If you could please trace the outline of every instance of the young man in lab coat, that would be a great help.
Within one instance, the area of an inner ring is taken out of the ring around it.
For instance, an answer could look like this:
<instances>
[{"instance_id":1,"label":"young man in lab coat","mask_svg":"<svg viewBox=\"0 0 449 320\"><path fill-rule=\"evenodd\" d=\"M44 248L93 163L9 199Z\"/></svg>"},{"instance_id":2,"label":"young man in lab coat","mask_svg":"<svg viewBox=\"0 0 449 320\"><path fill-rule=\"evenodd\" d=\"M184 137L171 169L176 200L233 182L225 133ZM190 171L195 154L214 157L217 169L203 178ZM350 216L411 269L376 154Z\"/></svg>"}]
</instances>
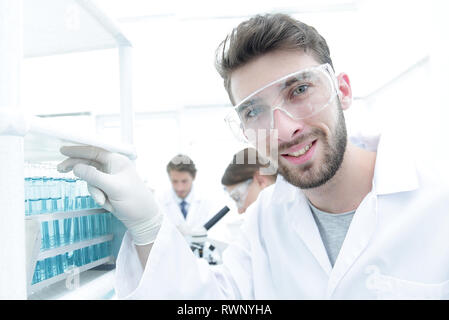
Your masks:
<instances>
[{"instance_id":1,"label":"young man in lab coat","mask_svg":"<svg viewBox=\"0 0 449 320\"><path fill-rule=\"evenodd\" d=\"M124 157L93 148L79 147L62 148L62 152L71 158L60 165L62 171L73 169L76 175L90 182L92 195L128 226L117 261L116 290L119 298L144 299L307 299L449 298L449 247L448 243L449 211L449 191L447 181L432 173L433 168L416 162L416 149L404 149L405 142L382 133L376 152L361 149L348 141L343 113L351 104L351 86L347 74L334 75L328 47L325 41L315 29L285 15L271 14L252 18L240 24L222 44L218 52L218 68L235 109L234 119L237 128L277 162L280 174L275 184L263 190L255 203L248 208L240 238L225 250L222 265L211 269L205 262L195 258L176 227L167 219L163 220L151 197L142 185L132 164ZM277 148L277 157L272 153Z\"/></svg>"},{"instance_id":2,"label":"young man in lab coat","mask_svg":"<svg viewBox=\"0 0 449 320\"><path fill-rule=\"evenodd\" d=\"M203 226L220 208L215 208L211 201L197 193L194 184L197 171L196 167L193 161L187 155L178 154L170 160L167 166L167 172L171 185L171 190L163 193L158 196L158 202L161 212L172 221L183 234L187 236L191 234L194 230Z\"/></svg>"}]
</instances>

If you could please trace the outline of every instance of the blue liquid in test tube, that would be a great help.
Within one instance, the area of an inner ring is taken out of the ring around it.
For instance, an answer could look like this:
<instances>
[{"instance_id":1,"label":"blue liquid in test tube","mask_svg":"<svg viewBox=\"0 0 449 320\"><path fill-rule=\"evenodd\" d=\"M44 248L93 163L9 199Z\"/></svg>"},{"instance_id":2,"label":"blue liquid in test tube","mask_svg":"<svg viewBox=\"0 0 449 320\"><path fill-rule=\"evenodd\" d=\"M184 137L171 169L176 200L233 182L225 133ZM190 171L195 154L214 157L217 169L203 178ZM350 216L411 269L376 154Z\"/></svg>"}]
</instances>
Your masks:
<instances>
[{"instance_id":1,"label":"blue liquid in test tube","mask_svg":"<svg viewBox=\"0 0 449 320\"><path fill-rule=\"evenodd\" d=\"M81 240L80 227L80 217L74 217L72 220L72 225L70 237L71 241L71 243L80 241Z\"/></svg>"},{"instance_id":2,"label":"blue liquid in test tube","mask_svg":"<svg viewBox=\"0 0 449 320\"><path fill-rule=\"evenodd\" d=\"M45 221L41 223L41 227L42 243L41 248L44 249L49 249L50 247L50 239L49 226L49 222L47 221Z\"/></svg>"},{"instance_id":3,"label":"blue liquid in test tube","mask_svg":"<svg viewBox=\"0 0 449 320\"><path fill-rule=\"evenodd\" d=\"M61 238L61 229L63 229L62 227L60 230L60 220L54 220L51 222L53 225L53 234L54 232L53 239L53 246L56 247L60 246L61 244L61 240L63 237Z\"/></svg>"},{"instance_id":4,"label":"blue liquid in test tube","mask_svg":"<svg viewBox=\"0 0 449 320\"><path fill-rule=\"evenodd\" d=\"M37 177L34 177L30 179L29 192L29 197L30 215L39 214L43 213L42 212L42 201L41 197L42 187L42 182L41 178Z\"/></svg>"},{"instance_id":5,"label":"blue liquid in test tube","mask_svg":"<svg viewBox=\"0 0 449 320\"><path fill-rule=\"evenodd\" d=\"M83 264L87 264L91 262L90 252L89 251L89 247L84 247L83 249L82 247L83 257Z\"/></svg>"},{"instance_id":6,"label":"blue liquid in test tube","mask_svg":"<svg viewBox=\"0 0 449 320\"><path fill-rule=\"evenodd\" d=\"M30 215L31 213L30 201L31 197L31 178L27 177L24 180L24 189L25 207L25 213L26 215Z\"/></svg>"},{"instance_id":7,"label":"blue liquid in test tube","mask_svg":"<svg viewBox=\"0 0 449 320\"><path fill-rule=\"evenodd\" d=\"M52 258L47 258L44 260L45 274L45 279L48 279L54 276L53 269L53 263Z\"/></svg>"},{"instance_id":8,"label":"blue liquid in test tube","mask_svg":"<svg viewBox=\"0 0 449 320\"><path fill-rule=\"evenodd\" d=\"M65 210L68 211L72 211L76 210L75 206L76 188L76 180L74 179L65 179L65 183L64 181L65 187Z\"/></svg>"},{"instance_id":9,"label":"blue liquid in test tube","mask_svg":"<svg viewBox=\"0 0 449 320\"><path fill-rule=\"evenodd\" d=\"M65 270L72 268L74 265L75 267L74 255L74 251L70 251L72 252L68 252L64 255L66 255L66 264L67 266Z\"/></svg>"},{"instance_id":10,"label":"blue liquid in test tube","mask_svg":"<svg viewBox=\"0 0 449 320\"><path fill-rule=\"evenodd\" d=\"M101 258L101 256L100 245L98 244L96 244L92 247L94 247L94 257L95 259L93 260L97 260Z\"/></svg>"},{"instance_id":11,"label":"blue liquid in test tube","mask_svg":"<svg viewBox=\"0 0 449 320\"><path fill-rule=\"evenodd\" d=\"M91 221L92 227L93 237L98 237L102 235L100 227L100 219L101 214L94 214L96 215L91 215Z\"/></svg>"},{"instance_id":12,"label":"blue liquid in test tube","mask_svg":"<svg viewBox=\"0 0 449 320\"><path fill-rule=\"evenodd\" d=\"M41 193L42 205L42 213L50 213L53 211L52 210L51 188L53 183L53 179L48 177L43 177L42 180L42 189Z\"/></svg>"},{"instance_id":13,"label":"blue liquid in test tube","mask_svg":"<svg viewBox=\"0 0 449 320\"><path fill-rule=\"evenodd\" d=\"M74 183L75 187L74 186L74 191L73 195L74 199L74 209L77 210L82 210L83 208L82 204L81 185L81 180L77 179L76 179Z\"/></svg>"},{"instance_id":14,"label":"blue liquid in test tube","mask_svg":"<svg viewBox=\"0 0 449 320\"><path fill-rule=\"evenodd\" d=\"M73 255L74 261L74 266L75 266L79 267L83 265L82 262L82 258L81 249L76 249L78 250L75 250Z\"/></svg>"},{"instance_id":15,"label":"blue liquid in test tube","mask_svg":"<svg viewBox=\"0 0 449 320\"><path fill-rule=\"evenodd\" d=\"M71 243L71 239L72 225L72 218L67 218L63 220L64 236L64 244L66 244L66 245Z\"/></svg>"},{"instance_id":16,"label":"blue liquid in test tube","mask_svg":"<svg viewBox=\"0 0 449 320\"><path fill-rule=\"evenodd\" d=\"M41 276L41 261L37 261L33 276L32 283L33 284L34 284L38 282L42 281Z\"/></svg>"},{"instance_id":17,"label":"blue liquid in test tube","mask_svg":"<svg viewBox=\"0 0 449 320\"><path fill-rule=\"evenodd\" d=\"M63 259L62 255L58 255L54 257L53 256L54 270L54 275L58 275L63 273L64 272Z\"/></svg>"}]
</instances>

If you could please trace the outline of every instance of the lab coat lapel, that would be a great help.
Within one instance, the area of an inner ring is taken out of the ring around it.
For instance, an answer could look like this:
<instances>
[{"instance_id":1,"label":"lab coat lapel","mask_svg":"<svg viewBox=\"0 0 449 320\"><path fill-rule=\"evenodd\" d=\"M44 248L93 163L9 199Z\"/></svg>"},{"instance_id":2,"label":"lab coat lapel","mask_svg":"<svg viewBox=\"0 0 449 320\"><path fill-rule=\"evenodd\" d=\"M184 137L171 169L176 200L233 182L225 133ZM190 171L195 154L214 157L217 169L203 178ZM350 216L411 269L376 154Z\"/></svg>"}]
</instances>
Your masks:
<instances>
[{"instance_id":1,"label":"lab coat lapel","mask_svg":"<svg viewBox=\"0 0 449 320\"><path fill-rule=\"evenodd\" d=\"M372 189L360 204L355 213L330 276L327 292L327 298L332 295L339 282L366 248L374 234L377 224L379 195L385 196L400 192L406 192L414 190L419 187L418 179L415 165L409 152L395 137L389 134L387 139L384 134L380 140L377 150L376 161Z\"/></svg>"},{"instance_id":2,"label":"lab coat lapel","mask_svg":"<svg viewBox=\"0 0 449 320\"><path fill-rule=\"evenodd\" d=\"M371 191L364 199L354 214L353 218L331 273L330 274L327 291L327 297L330 297L340 281L368 245L375 231L377 223L377 197L374 191Z\"/></svg>"},{"instance_id":3,"label":"lab coat lapel","mask_svg":"<svg viewBox=\"0 0 449 320\"><path fill-rule=\"evenodd\" d=\"M200 211L199 209L201 202L199 199L192 199L190 205L187 216L186 221L189 226L198 226L199 223L201 218L199 215Z\"/></svg>"},{"instance_id":4,"label":"lab coat lapel","mask_svg":"<svg viewBox=\"0 0 449 320\"><path fill-rule=\"evenodd\" d=\"M318 262L326 274L331 273L331 265L317 226L312 214L305 195L297 188L285 181L282 177L278 177L276 188L273 195L278 203L282 203L286 206L287 212L287 216L295 232L299 235L301 239Z\"/></svg>"},{"instance_id":5,"label":"lab coat lapel","mask_svg":"<svg viewBox=\"0 0 449 320\"><path fill-rule=\"evenodd\" d=\"M170 212L170 214L175 225L184 225L187 223L186 222L182 214L179 206L176 202L172 201L168 203L167 204L168 210L166 211Z\"/></svg>"}]
</instances>

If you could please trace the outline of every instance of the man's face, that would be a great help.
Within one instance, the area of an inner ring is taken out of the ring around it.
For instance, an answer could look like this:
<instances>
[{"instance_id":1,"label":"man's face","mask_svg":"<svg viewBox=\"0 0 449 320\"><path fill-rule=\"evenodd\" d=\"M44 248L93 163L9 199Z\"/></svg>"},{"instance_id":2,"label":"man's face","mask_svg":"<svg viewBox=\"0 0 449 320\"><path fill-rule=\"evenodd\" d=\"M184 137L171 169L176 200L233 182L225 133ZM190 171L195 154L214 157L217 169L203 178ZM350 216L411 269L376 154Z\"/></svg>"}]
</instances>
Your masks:
<instances>
[{"instance_id":1,"label":"man's face","mask_svg":"<svg viewBox=\"0 0 449 320\"><path fill-rule=\"evenodd\" d=\"M174 190L177 196L182 199L186 198L190 192L192 188L194 178L192 176L189 172L183 171L170 170L169 175L170 180Z\"/></svg>"},{"instance_id":2,"label":"man's face","mask_svg":"<svg viewBox=\"0 0 449 320\"><path fill-rule=\"evenodd\" d=\"M278 153L277 160L271 157L269 136L262 145L258 140L255 146L266 145L266 150L258 150L278 163L279 173L290 183L302 189L314 188L324 184L334 176L342 163L347 141L346 128L343 113L337 96L329 106L309 118L298 120L293 119L280 110L274 111L273 125L278 134L277 143ZM314 58L300 51L278 51L261 56L254 60L234 71L231 76L231 91L237 103L259 88L284 76L302 69L320 65Z\"/></svg>"}]
</instances>

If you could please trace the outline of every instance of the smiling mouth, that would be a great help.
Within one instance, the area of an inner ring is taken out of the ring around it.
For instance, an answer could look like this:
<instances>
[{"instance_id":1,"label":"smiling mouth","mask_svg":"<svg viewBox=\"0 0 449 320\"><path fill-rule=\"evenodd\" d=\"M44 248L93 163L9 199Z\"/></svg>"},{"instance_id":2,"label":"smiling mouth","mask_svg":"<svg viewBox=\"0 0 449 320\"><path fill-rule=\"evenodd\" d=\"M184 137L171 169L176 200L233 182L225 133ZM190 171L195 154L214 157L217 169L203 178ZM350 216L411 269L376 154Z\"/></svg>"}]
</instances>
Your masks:
<instances>
[{"instance_id":1,"label":"smiling mouth","mask_svg":"<svg viewBox=\"0 0 449 320\"><path fill-rule=\"evenodd\" d=\"M312 147L316 140L315 140L310 143L302 148L294 152L286 153L282 153L282 156L298 157L302 156L308 152Z\"/></svg>"}]
</instances>

